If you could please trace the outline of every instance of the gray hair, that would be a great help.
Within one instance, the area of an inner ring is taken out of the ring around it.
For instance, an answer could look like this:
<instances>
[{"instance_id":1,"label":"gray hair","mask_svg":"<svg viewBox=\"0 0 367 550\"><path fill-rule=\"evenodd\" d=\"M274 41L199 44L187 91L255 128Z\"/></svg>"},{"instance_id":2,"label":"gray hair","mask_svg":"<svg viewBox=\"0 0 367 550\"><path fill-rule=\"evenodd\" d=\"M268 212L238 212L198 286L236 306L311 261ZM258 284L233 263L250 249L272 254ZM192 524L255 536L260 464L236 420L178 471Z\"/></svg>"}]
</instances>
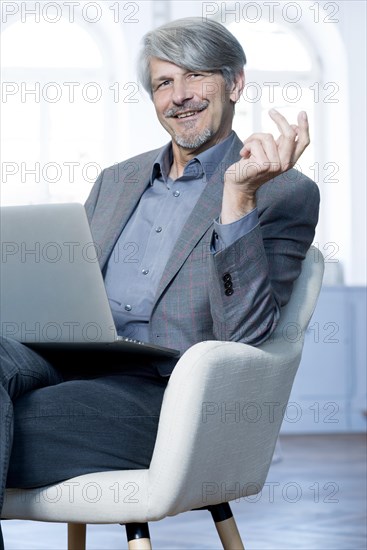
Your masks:
<instances>
[{"instance_id":1,"label":"gray hair","mask_svg":"<svg viewBox=\"0 0 367 550\"><path fill-rule=\"evenodd\" d=\"M150 67L150 58L155 57L167 61L184 68L195 71L216 71L221 72L227 86L231 86L236 76L242 71L246 61L245 54L241 45L225 26L213 20L205 20L200 17L187 17L167 23L145 34L142 40L142 47L138 61L138 78L145 89L152 97Z\"/></svg>"}]
</instances>

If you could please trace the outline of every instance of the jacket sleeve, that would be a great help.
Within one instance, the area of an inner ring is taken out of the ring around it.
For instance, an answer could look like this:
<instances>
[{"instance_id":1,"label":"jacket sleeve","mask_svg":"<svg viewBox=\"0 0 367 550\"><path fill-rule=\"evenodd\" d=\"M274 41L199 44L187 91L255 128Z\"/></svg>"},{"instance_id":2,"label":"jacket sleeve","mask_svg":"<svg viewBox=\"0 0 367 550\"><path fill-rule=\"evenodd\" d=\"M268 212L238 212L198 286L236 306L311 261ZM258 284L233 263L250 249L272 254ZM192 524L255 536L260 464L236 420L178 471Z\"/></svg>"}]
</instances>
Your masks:
<instances>
[{"instance_id":1,"label":"jacket sleeve","mask_svg":"<svg viewBox=\"0 0 367 550\"><path fill-rule=\"evenodd\" d=\"M258 345L268 338L274 330L280 315L280 310L289 300L294 282L300 274L303 259L313 240L319 212L319 191L317 185L310 179L293 169L262 186L258 191L257 202L259 213L259 225L230 245L211 257L210 268L210 305L213 322L213 333L218 340L238 341L254 345Z\"/></svg>"}]
</instances>

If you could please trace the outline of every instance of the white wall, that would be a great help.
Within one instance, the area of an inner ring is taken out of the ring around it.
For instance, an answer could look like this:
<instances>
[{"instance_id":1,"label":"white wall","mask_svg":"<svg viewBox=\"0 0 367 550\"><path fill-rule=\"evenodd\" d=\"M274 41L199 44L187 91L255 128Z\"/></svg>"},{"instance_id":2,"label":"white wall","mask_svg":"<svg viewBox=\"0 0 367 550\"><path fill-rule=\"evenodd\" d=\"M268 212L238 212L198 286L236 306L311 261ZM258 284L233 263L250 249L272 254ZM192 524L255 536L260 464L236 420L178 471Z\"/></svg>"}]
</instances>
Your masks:
<instances>
[{"instance_id":1,"label":"white wall","mask_svg":"<svg viewBox=\"0 0 367 550\"><path fill-rule=\"evenodd\" d=\"M339 30L346 48L348 67L348 80L350 85L349 100L349 110L350 124L348 137L349 143L350 165L350 182L345 182L348 186L351 198L351 207L352 213L350 250L351 248L351 264L348 279L352 285L366 285L366 252L367 248L366 237L367 233L366 222L366 154L367 150L366 139L366 67L367 63L366 56L366 1L352 1L339 1L341 13Z\"/></svg>"}]
</instances>

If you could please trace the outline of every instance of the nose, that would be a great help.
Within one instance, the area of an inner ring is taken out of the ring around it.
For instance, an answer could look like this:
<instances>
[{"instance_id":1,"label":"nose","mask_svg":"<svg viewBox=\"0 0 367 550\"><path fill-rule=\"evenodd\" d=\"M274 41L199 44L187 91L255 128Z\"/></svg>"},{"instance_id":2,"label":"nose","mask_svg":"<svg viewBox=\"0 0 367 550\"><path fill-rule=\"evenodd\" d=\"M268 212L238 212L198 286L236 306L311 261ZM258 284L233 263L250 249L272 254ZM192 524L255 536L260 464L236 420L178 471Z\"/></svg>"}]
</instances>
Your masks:
<instances>
[{"instance_id":1,"label":"nose","mask_svg":"<svg viewBox=\"0 0 367 550\"><path fill-rule=\"evenodd\" d=\"M192 90L191 91L189 85L184 78L179 78L174 80L172 90L172 100L174 104L178 105L182 105L186 101L192 98L194 94Z\"/></svg>"}]
</instances>

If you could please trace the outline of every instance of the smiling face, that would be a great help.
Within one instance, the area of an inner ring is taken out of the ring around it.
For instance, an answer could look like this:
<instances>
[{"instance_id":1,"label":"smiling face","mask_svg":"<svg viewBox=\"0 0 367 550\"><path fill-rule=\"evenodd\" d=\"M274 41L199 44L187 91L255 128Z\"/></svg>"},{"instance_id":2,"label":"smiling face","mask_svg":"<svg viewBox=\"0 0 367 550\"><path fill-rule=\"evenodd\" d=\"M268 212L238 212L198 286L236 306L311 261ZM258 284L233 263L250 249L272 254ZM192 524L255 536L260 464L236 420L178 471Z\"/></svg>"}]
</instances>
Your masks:
<instances>
[{"instance_id":1,"label":"smiling face","mask_svg":"<svg viewBox=\"0 0 367 550\"><path fill-rule=\"evenodd\" d=\"M171 136L174 144L180 148L191 150L204 150L218 143L227 137L231 131L234 108L234 104L239 98L243 85L243 75L239 75L231 90L227 91L224 79L219 72L191 71L174 64L157 58L151 58L150 63L153 101L159 121Z\"/></svg>"}]
</instances>

